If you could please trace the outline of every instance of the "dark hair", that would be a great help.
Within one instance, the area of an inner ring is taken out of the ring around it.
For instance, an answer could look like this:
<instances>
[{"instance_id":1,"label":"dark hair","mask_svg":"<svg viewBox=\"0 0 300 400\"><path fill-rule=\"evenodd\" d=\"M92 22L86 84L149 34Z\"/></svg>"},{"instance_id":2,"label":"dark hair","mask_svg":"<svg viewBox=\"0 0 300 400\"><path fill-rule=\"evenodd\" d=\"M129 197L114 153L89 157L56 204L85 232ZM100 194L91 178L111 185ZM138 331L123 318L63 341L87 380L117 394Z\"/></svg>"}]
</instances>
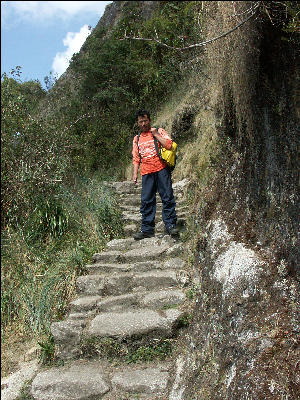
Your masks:
<instances>
[{"instance_id":1,"label":"dark hair","mask_svg":"<svg viewBox=\"0 0 300 400\"><path fill-rule=\"evenodd\" d=\"M145 110L139 110L136 114L136 119L138 119L138 117L144 117L142 116L146 115L150 121L150 115L149 111Z\"/></svg>"}]
</instances>

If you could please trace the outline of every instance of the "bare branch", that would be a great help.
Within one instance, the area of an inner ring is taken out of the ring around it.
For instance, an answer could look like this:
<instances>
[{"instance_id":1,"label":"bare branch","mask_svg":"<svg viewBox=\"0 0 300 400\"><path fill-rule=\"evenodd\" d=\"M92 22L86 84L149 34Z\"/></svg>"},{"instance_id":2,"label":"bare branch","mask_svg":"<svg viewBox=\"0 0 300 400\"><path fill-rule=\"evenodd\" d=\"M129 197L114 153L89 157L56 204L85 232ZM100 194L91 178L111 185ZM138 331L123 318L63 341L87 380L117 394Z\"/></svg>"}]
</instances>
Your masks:
<instances>
[{"instance_id":1,"label":"bare branch","mask_svg":"<svg viewBox=\"0 0 300 400\"><path fill-rule=\"evenodd\" d=\"M265 7L265 11L269 18L272 25L274 25L273 21L269 12L267 8L268 7Z\"/></svg>"},{"instance_id":2,"label":"bare branch","mask_svg":"<svg viewBox=\"0 0 300 400\"><path fill-rule=\"evenodd\" d=\"M244 24L250 20L258 11L262 1L259 1L253 8L253 13L248 17L240 23L230 30L218 36L203 42L199 43L198 43L184 47L176 47L165 44L167 43L162 42L157 38L146 38L130 36L127 36L125 31L124 37L119 40L122 40L128 39L133 40L140 40L144 41L155 42L161 46L168 48L172 50L180 50L178 51L189 50L195 48L204 46L217 40L226 36L242 26Z\"/></svg>"},{"instance_id":3,"label":"bare branch","mask_svg":"<svg viewBox=\"0 0 300 400\"><path fill-rule=\"evenodd\" d=\"M240 13L237 13L231 16L232 18L238 16L244 15L249 13L250 12L251 12L256 9L256 6L257 8L259 2L255 2L251 7L244 11ZM235 12L234 3L233 5L234 10Z\"/></svg>"}]
</instances>

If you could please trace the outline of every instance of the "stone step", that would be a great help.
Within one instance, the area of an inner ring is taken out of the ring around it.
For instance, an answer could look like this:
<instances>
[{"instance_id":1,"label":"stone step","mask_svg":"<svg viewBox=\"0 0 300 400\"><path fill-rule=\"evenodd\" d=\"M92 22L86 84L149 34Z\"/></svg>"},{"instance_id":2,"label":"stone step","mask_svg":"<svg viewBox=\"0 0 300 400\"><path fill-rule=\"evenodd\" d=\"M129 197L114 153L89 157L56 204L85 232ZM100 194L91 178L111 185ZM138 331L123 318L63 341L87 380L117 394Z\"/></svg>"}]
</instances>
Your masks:
<instances>
[{"instance_id":1,"label":"stone step","mask_svg":"<svg viewBox=\"0 0 300 400\"><path fill-rule=\"evenodd\" d=\"M126 217L127 214L132 215L137 215L141 216L140 207L132 206L126 206L128 207L123 206L122 213L122 215ZM187 206L179 206L181 207L176 207L176 213L177 215L182 214L187 214L189 211ZM159 204L156 208L156 216L158 216L162 214L162 206L160 205Z\"/></svg>"},{"instance_id":2,"label":"stone step","mask_svg":"<svg viewBox=\"0 0 300 400\"><path fill-rule=\"evenodd\" d=\"M33 380L30 391L31 396L36 400L85 400L89 399L118 400L124 399L159 400L167 399L167 391L168 385L172 380L172 376L169 371L171 367L169 363L148 363L132 367L127 365L126 367L113 367L104 361L93 361L78 360L70 362L66 365L49 369L38 373Z\"/></svg>"},{"instance_id":3,"label":"stone step","mask_svg":"<svg viewBox=\"0 0 300 400\"><path fill-rule=\"evenodd\" d=\"M88 269L89 274L93 274L97 275L110 273L127 272L144 272L157 269L161 270L172 269L184 269L185 262L180 258L177 257L166 260L165 262L157 261L142 261L134 263L120 264L109 264L111 263L105 264L97 263L89 265L86 265L87 271Z\"/></svg>"},{"instance_id":4,"label":"stone step","mask_svg":"<svg viewBox=\"0 0 300 400\"><path fill-rule=\"evenodd\" d=\"M159 244L160 243L151 243L150 239L159 239L154 237L155 238L144 239L136 242L136 246L128 251L121 252L116 250L112 250L106 251L99 253L95 253L92 258L94 263L125 263L161 259L163 258L165 252L172 246L165 241L163 241ZM141 246L142 242L147 245Z\"/></svg>"},{"instance_id":5,"label":"stone step","mask_svg":"<svg viewBox=\"0 0 300 400\"><path fill-rule=\"evenodd\" d=\"M58 359L65 360L69 360L77 358L81 355L81 350L80 345L84 329L88 322L86 318L81 318L79 319L68 319L61 321L53 322L50 327L51 333L54 339L55 345L55 355Z\"/></svg>"},{"instance_id":6,"label":"stone step","mask_svg":"<svg viewBox=\"0 0 300 400\"><path fill-rule=\"evenodd\" d=\"M136 193L140 193L142 187L140 183L138 184L134 184L133 182L129 181L123 181L119 182L107 182L106 185L107 186L113 189L119 194L128 193L126 194Z\"/></svg>"},{"instance_id":7,"label":"stone step","mask_svg":"<svg viewBox=\"0 0 300 400\"><path fill-rule=\"evenodd\" d=\"M129 369L114 375L112 379L112 384L116 386L120 391L128 393L130 397L125 398L152 400L165 399L167 395L166 390L170 379L170 375L167 367L159 367L159 365L155 365L155 366L142 369L141 368L135 369ZM122 398L118 396L119 397L110 397L111 400Z\"/></svg>"},{"instance_id":8,"label":"stone step","mask_svg":"<svg viewBox=\"0 0 300 400\"><path fill-rule=\"evenodd\" d=\"M141 261L136 263L128 263L118 264L108 263L106 264L102 263L98 263L86 265L86 269L88 270L89 274L93 274L97 275L110 273L123 272L138 272L147 271L155 269L163 269L161 261L149 261L145 262Z\"/></svg>"},{"instance_id":9,"label":"stone step","mask_svg":"<svg viewBox=\"0 0 300 400\"><path fill-rule=\"evenodd\" d=\"M159 309L168 308L182 304L187 297L182 289L173 288L175 289L164 289L147 292L136 292L123 295L103 297L101 296L90 296L80 297L70 303L71 312L68 318L71 319L84 319L89 318L93 315L88 313L92 311L103 312L114 312L126 309L146 308Z\"/></svg>"},{"instance_id":10,"label":"stone step","mask_svg":"<svg viewBox=\"0 0 300 400\"><path fill-rule=\"evenodd\" d=\"M134 224L130 223L132 224L127 224L123 227L123 231L126 238L127 237L134 235L132 234L138 231L140 227L140 224L136 224L135 222Z\"/></svg>"},{"instance_id":11,"label":"stone step","mask_svg":"<svg viewBox=\"0 0 300 400\"><path fill-rule=\"evenodd\" d=\"M140 207L141 203L141 196L137 194L130 194L126 195L120 195L119 198L119 203L122 204L122 208L129 206L130 207ZM184 206L185 204L185 200L181 197L174 195L176 204L179 208L179 206ZM156 197L156 201L157 207L161 206L162 203L159 195L157 196Z\"/></svg>"},{"instance_id":12,"label":"stone step","mask_svg":"<svg viewBox=\"0 0 300 400\"><path fill-rule=\"evenodd\" d=\"M181 311L176 309L168 309L161 311L157 311L146 309L140 309L136 311L118 312L110 312L97 315L90 323L85 333L85 337L89 339L97 337L98 339L108 337L116 339L130 339L134 340L138 337L149 338L147 339L167 338L172 336L178 328L180 318L185 314Z\"/></svg>"},{"instance_id":13,"label":"stone step","mask_svg":"<svg viewBox=\"0 0 300 400\"><path fill-rule=\"evenodd\" d=\"M124 205L135 206L140 207L141 201L141 196L139 195L127 195L125 196L119 196L119 203Z\"/></svg>"},{"instance_id":14,"label":"stone step","mask_svg":"<svg viewBox=\"0 0 300 400\"><path fill-rule=\"evenodd\" d=\"M124 236L128 238L133 236L132 235L137 232L140 231L141 225L140 221L139 223L131 223L124 226L123 229ZM158 221L155 228L155 235L160 238L164 236L165 236L166 232L165 231L165 227L163 221ZM180 230L184 229L186 222L185 218L178 218L177 222L177 226Z\"/></svg>"},{"instance_id":15,"label":"stone step","mask_svg":"<svg viewBox=\"0 0 300 400\"><path fill-rule=\"evenodd\" d=\"M118 341L115 343L126 343L127 348L133 345L136 347L155 344L157 340L163 340L175 336L182 325L182 320L185 315L184 311L174 308L155 310L148 308L140 308L113 312L113 311L104 312L96 315L92 315L87 318L68 319L52 323L50 328L55 342L55 354L57 358L63 361L81 358L97 356L97 351L92 345L102 340L108 340Z\"/></svg>"},{"instance_id":16,"label":"stone step","mask_svg":"<svg viewBox=\"0 0 300 400\"><path fill-rule=\"evenodd\" d=\"M164 233L165 231L165 227L163 221L160 221L156 224L155 228L155 232L159 234L160 233ZM183 229L186 224L186 219L184 218L177 218L177 222L176 225L179 229L179 230Z\"/></svg>"},{"instance_id":17,"label":"stone step","mask_svg":"<svg viewBox=\"0 0 300 400\"><path fill-rule=\"evenodd\" d=\"M168 235L164 235L163 237L156 237L146 238L142 240L138 241L134 240L133 238L129 238L115 239L107 243L106 247L111 251L119 250L120 252L124 253L128 250L142 247L144 248L164 246L166 245L172 247L176 243L175 240Z\"/></svg>"},{"instance_id":18,"label":"stone step","mask_svg":"<svg viewBox=\"0 0 300 400\"><path fill-rule=\"evenodd\" d=\"M113 276L103 275L87 275L78 277L76 283L77 293L81 295L96 296L116 296L132 292L137 288L145 290L162 289L162 288L173 287L180 285L180 274L173 270L153 270L155 271L136 273L130 273L114 274Z\"/></svg>"},{"instance_id":19,"label":"stone step","mask_svg":"<svg viewBox=\"0 0 300 400\"><path fill-rule=\"evenodd\" d=\"M142 185L140 180L137 184L135 184L131 181L120 181L118 182L105 182L105 185L114 189L119 193L131 193L136 190L141 190ZM184 195L185 190L189 180L185 179L184 180L175 182L174 180L172 185L174 192L183 193Z\"/></svg>"},{"instance_id":20,"label":"stone step","mask_svg":"<svg viewBox=\"0 0 300 400\"><path fill-rule=\"evenodd\" d=\"M110 250L125 250L130 248L135 244L135 240L132 238L124 238L122 239L114 239L110 241L106 244L106 248Z\"/></svg>"},{"instance_id":21,"label":"stone step","mask_svg":"<svg viewBox=\"0 0 300 400\"><path fill-rule=\"evenodd\" d=\"M135 224L141 223L141 213L138 211L134 212L130 212L124 211L122 213L123 220L126 225ZM178 221L179 220L186 220L188 213L187 211L176 211ZM155 221L156 219L156 224L162 221L162 216L161 212L157 211L156 214Z\"/></svg>"},{"instance_id":22,"label":"stone step","mask_svg":"<svg viewBox=\"0 0 300 400\"><path fill-rule=\"evenodd\" d=\"M131 237L113 240L108 243L105 251L93 255L93 264L85 266L90 274L78 278L76 284L79 297L70 303L70 312L65 320L52 323L51 330L55 343L56 356L64 362L64 366L51 368L38 373L32 383L30 393L35 400L85 400L89 399L118 400L124 399L157 400L166 400L168 396L168 389L174 380L171 363L153 362L132 367L124 363L118 351L118 364L110 363L101 349L101 343L112 342L112 346L125 345L125 355L129 351L134 351L143 345L150 346L169 338L175 339L185 314L181 309L187 299L183 288L190 279L184 268L185 264L183 260L184 250L183 244L164 234L164 225L161 219L161 199L157 193L156 237L136 241ZM139 210L141 199L141 182L136 185L129 181L109 182L105 184L118 194L119 202L123 211L124 233L129 235L139 229L141 218ZM184 199L185 180L173 184L179 227L183 226L188 212ZM96 357L98 361L84 360L84 358Z\"/></svg>"},{"instance_id":23,"label":"stone step","mask_svg":"<svg viewBox=\"0 0 300 400\"><path fill-rule=\"evenodd\" d=\"M120 208L121 208L123 212L134 213L140 213L140 207L138 206L133 206L124 204L120 204ZM176 213L183 212L187 212L189 208L188 207L187 205L180 203L182 204L178 205L176 203ZM158 213L162 211L162 203L157 203L156 208Z\"/></svg>"},{"instance_id":24,"label":"stone step","mask_svg":"<svg viewBox=\"0 0 300 400\"><path fill-rule=\"evenodd\" d=\"M162 261L167 257L184 256L184 249L182 243L176 243L176 239L172 238L168 235L157 235L157 236L136 241L134 245L131 249L123 251L123 252L115 250L106 251L99 253L95 253L93 256L93 263L101 264L105 264L109 263L114 264L119 264L134 263L144 261L153 261L157 260ZM163 224L161 228L162 232L164 229Z\"/></svg>"},{"instance_id":25,"label":"stone step","mask_svg":"<svg viewBox=\"0 0 300 400\"><path fill-rule=\"evenodd\" d=\"M141 223L141 216L140 212L131 212L123 211L122 214L122 218L125 224L134 224Z\"/></svg>"}]
</instances>

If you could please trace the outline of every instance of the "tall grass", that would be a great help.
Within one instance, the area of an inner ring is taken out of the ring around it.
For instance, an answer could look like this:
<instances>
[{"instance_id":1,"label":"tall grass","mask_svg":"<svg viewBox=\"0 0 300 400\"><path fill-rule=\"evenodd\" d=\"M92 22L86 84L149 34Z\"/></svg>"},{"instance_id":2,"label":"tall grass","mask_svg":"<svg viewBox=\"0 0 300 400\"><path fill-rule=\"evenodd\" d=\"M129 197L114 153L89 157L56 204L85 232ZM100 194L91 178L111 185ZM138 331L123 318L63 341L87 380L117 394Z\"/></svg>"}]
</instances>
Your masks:
<instances>
[{"instance_id":1,"label":"tall grass","mask_svg":"<svg viewBox=\"0 0 300 400\"><path fill-rule=\"evenodd\" d=\"M90 260L93 253L104 248L106 242L113 238L120 237L122 230L121 212L113 192L105 186L99 178L78 179L72 188L61 188L60 193L51 199L41 199L38 205L27 219L22 226L9 227L3 232L1 245L2 255L2 280L1 285L2 293L1 302L2 340L4 344L9 335L17 330L21 336L36 337L49 334L49 330L51 321L60 319L64 316L69 302L75 293L75 281L77 276L85 273L84 267Z\"/></svg>"}]
</instances>

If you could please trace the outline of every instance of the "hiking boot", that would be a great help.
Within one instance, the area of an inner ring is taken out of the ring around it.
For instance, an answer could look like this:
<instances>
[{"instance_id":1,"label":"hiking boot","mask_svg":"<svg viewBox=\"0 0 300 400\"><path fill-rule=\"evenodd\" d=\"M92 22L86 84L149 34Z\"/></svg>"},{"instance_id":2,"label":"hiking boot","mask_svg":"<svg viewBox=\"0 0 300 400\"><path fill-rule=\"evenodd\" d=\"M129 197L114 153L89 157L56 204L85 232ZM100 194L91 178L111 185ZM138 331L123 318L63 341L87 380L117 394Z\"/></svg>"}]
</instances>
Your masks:
<instances>
[{"instance_id":1,"label":"hiking boot","mask_svg":"<svg viewBox=\"0 0 300 400\"><path fill-rule=\"evenodd\" d=\"M147 232L143 232L141 231L133 234L133 238L136 240L141 240L145 238L149 238L154 237L154 233Z\"/></svg>"},{"instance_id":2,"label":"hiking boot","mask_svg":"<svg viewBox=\"0 0 300 400\"><path fill-rule=\"evenodd\" d=\"M177 237L179 234L179 230L176 226L173 226L166 228L166 232L172 237Z\"/></svg>"}]
</instances>

